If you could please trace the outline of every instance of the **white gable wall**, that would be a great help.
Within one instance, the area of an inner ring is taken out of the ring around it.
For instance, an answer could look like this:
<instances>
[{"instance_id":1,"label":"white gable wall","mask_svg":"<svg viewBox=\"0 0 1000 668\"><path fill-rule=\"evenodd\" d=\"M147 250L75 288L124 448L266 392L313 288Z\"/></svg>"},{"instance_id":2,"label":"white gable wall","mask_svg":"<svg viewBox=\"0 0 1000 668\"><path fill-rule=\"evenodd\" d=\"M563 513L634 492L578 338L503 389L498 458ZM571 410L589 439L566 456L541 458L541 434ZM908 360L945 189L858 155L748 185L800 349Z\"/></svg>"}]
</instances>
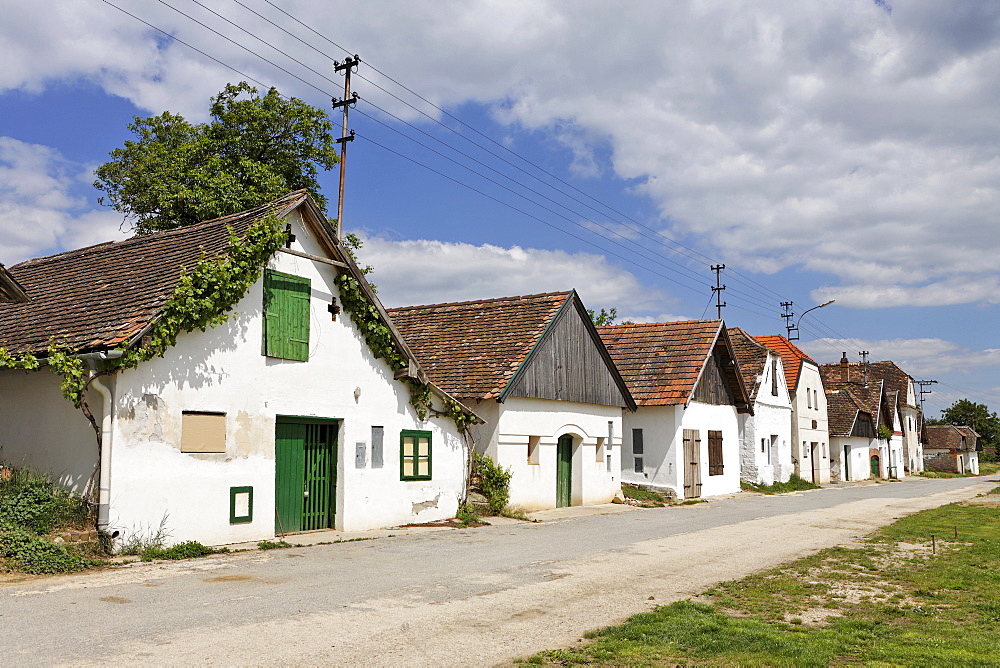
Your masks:
<instances>
[{"instance_id":1,"label":"white gable wall","mask_svg":"<svg viewBox=\"0 0 1000 668\"><path fill-rule=\"evenodd\" d=\"M831 459L832 445L828 427L827 401L818 366L807 361L803 361L794 395L792 399L792 455L796 473L806 480L819 484L825 484L831 482ZM819 455L817 460L814 456L814 452Z\"/></svg>"},{"instance_id":2,"label":"white gable wall","mask_svg":"<svg viewBox=\"0 0 1000 668\"><path fill-rule=\"evenodd\" d=\"M621 464L622 480L629 483L673 489L676 494L683 495L677 478L680 470L680 456L677 451L680 443L678 435L679 423L684 414L684 407L679 405L668 406L640 406L635 413L624 412L624 433ZM643 436L643 453L640 465L641 471L636 471L636 456L633 445L633 429L641 429Z\"/></svg>"},{"instance_id":3,"label":"white gable wall","mask_svg":"<svg viewBox=\"0 0 1000 668\"><path fill-rule=\"evenodd\" d=\"M738 414L741 433L741 479L754 484L769 485L778 482L787 482L794 471L792 460L792 409L780 359L774 354L769 352L754 403L754 414ZM775 367L773 360L778 360L776 367L777 377L777 397L771 393L772 384L771 375Z\"/></svg>"},{"instance_id":4,"label":"white gable wall","mask_svg":"<svg viewBox=\"0 0 1000 668\"><path fill-rule=\"evenodd\" d=\"M334 323L327 308L336 292L334 267L278 252L268 265L273 269L311 279L310 360L301 363L261 355L263 282L258 281L235 309L235 317L215 328L183 334L165 356L120 374L116 384L111 485L112 523L128 531L157 526L164 516L175 541L192 539L214 544L269 538L275 535L275 420L277 415L339 419L335 527L344 530L360 530L453 517L464 488L465 457L461 439L451 420L441 418L421 423L409 403L409 392L382 360L374 359L349 316L342 312ZM226 413L226 452L222 454L192 454L180 452L182 411L214 411ZM432 432L432 481L400 481L400 431L408 428ZM229 524L230 487L253 486L254 494L253 522L246 524ZM294 213L290 218L297 240L292 248L320 256L323 251ZM372 468L371 439L373 425L384 427L383 468ZM356 468L356 443L366 444L362 467Z\"/></svg>"},{"instance_id":5,"label":"white gable wall","mask_svg":"<svg viewBox=\"0 0 1000 668\"><path fill-rule=\"evenodd\" d=\"M620 489L620 472L622 433L622 408L563 401L510 397L503 403L488 401L469 405L487 423L474 428L477 438L477 449L490 457L502 467L511 471L510 504L529 511L556 507L556 483L557 441L564 433L573 435L571 505L588 505L609 503ZM537 442L537 453L531 462L528 458L529 442ZM609 421L612 427L612 448L607 449Z\"/></svg>"}]
</instances>

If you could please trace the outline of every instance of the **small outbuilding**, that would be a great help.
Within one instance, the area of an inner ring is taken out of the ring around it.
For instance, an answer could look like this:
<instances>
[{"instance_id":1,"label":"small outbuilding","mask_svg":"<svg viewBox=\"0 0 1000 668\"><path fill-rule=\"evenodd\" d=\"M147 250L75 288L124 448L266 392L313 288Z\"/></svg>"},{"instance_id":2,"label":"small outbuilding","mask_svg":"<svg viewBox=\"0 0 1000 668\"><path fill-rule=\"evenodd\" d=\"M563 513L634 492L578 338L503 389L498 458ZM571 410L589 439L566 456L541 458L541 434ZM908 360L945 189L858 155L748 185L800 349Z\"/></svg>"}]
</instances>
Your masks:
<instances>
[{"instance_id":1,"label":"small outbuilding","mask_svg":"<svg viewBox=\"0 0 1000 668\"><path fill-rule=\"evenodd\" d=\"M925 467L931 469L966 474L979 475L978 453L982 450L979 440L979 435L972 427L956 425L925 425L923 455Z\"/></svg>"}]
</instances>

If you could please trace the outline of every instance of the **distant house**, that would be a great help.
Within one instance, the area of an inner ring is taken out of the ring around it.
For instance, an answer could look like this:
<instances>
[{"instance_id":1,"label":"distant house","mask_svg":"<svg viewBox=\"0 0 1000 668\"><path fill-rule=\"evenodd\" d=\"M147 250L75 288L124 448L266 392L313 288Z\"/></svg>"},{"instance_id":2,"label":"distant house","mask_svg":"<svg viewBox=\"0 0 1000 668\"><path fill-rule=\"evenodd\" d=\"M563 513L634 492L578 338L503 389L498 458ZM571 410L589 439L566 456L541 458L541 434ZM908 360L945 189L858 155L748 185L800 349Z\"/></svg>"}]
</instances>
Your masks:
<instances>
[{"instance_id":1,"label":"distant house","mask_svg":"<svg viewBox=\"0 0 1000 668\"><path fill-rule=\"evenodd\" d=\"M850 364L845 353L839 363L820 365L823 384L826 389L828 402L834 394L846 393L861 412L869 416L872 422L873 434L870 438L868 458L869 474L863 477L899 478L904 475L903 458L903 440L901 436L901 420L898 410L898 402L895 393L886 392L886 381L868 372L870 367L860 364ZM830 424L832 457L837 458L841 456L833 446L835 440L844 437L843 422L836 429ZM858 468L854 467L851 479L857 479ZM828 407L832 422L834 408Z\"/></svg>"},{"instance_id":2,"label":"distant house","mask_svg":"<svg viewBox=\"0 0 1000 668\"><path fill-rule=\"evenodd\" d=\"M635 410L635 403L575 291L389 309L389 313L431 379L486 421L473 429L477 450L511 471L510 503L528 510L610 502L620 489L620 450L623 409Z\"/></svg>"},{"instance_id":3,"label":"distant house","mask_svg":"<svg viewBox=\"0 0 1000 668\"><path fill-rule=\"evenodd\" d=\"M678 497L696 498L740 491L740 443L739 414L752 412L748 394L738 367L730 338L722 320L605 326L598 329L638 405L636 412L625 416L625 442L622 452L622 479L628 482L673 490Z\"/></svg>"},{"instance_id":4,"label":"distant house","mask_svg":"<svg viewBox=\"0 0 1000 668\"><path fill-rule=\"evenodd\" d=\"M827 390L827 404L829 416L829 427L832 480L840 482L858 481L873 477L873 469L870 458L872 444L877 440L876 416L871 413L868 407L870 402L858 396L855 389L847 387L836 387ZM874 475L879 475L876 467Z\"/></svg>"},{"instance_id":5,"label":"distant house","mask_svg":"<svg viewBox=\"0 0 1000 668\"><path fill-rule=\"evenodd\" d=\"M739 414L741 441L741 479L752 484L770 485L776 482L787 482L794 471L792 456L792 408L781 359L778 353L761 344L740 328L729 328L729 333L740 370L754 411Z\"/></svg>"},{"instance_id":6,"label":"distant house","mask_svg":"<svg viewBox=\"0 0 1000 668\"><path fill-rule=\"evenodd\" d=\"M197 540L211 544L267 539L281 533L327 528L360 530L453 517L465 490L466 445L453 420L436 416L424 422L411 404L407 381L427 379L313 199L301 190L253 210L187 227L30 260L10 269L33 298L29 304L0 304L0 346L44 357L51 338L66 343L95 371L112 367L122 351L143 343L179 282L184 268L193 269L202 256L213 260L231 257L230 230L242 240L254 224L272 213L292 234L221 325L181 334L164 355L97 379L86 397L104 434L101 453L88 420L61 396L58 377L44 369L31 373L0 369L0 459L51 473L67 487L83 492L96 466L100 472L100 523L123 534L151 531L164 521L172 540ZM389 332L385 343L407 362L397 372L371 351L356 322L344 311L338 276L349 276L378 312L371 316ZM448 395L431 385L431 402L442 409Z\"/></svg>"},{"instance_id":7,"label":"distant house","mask_svg":"<svg viewBox=\"0 0 1000 668\"><path fill-rule=\"evenodd\" d=\"M28 296L22 287L3 265L0 263L0 303L23 303L29 301Z\"/></svg>"},{"instance_id":8,"label":"distant house","mask_svg":"<svg viewBox=\"0 0 1000 668\"><path fill-rule=\"evenodd\" d=\"M978 454L982 449L979 440L979 435L972 427L953 425L925 425L923 456L926 468L963 474L968 473L979 475L979 463Z\"/></svg>"},{"instance_id":9,"label":"distant house","mask_svg":"<svg viewBox=\"0 0 1000 668\"><path fill-rule=\"evenodd\" d=\"M831 467L830 434L828 424L827 400L818 364L785 337L779 335L755 336L758 342L779 353L792 405L792 458L796 474L815 484L825 484L831 481Z\"/></svg>"},{"instance_id":10,"label":"distant house","mask_svg":"<svg viewBox=\"0 0 1000 668\"><path fill-rule=\"evenodd\" d=\"M896 424L893 435L893 449L902 448L904 472L896 472L899 477L906 472L918 473L924 470L924 461L920 436L923 417L917 401L917 394L913 378L904 372L893 361L874 361L867 364L867 373L870 378L883 380L890 403L894 407Z\"/></svg>"}]
</instances>

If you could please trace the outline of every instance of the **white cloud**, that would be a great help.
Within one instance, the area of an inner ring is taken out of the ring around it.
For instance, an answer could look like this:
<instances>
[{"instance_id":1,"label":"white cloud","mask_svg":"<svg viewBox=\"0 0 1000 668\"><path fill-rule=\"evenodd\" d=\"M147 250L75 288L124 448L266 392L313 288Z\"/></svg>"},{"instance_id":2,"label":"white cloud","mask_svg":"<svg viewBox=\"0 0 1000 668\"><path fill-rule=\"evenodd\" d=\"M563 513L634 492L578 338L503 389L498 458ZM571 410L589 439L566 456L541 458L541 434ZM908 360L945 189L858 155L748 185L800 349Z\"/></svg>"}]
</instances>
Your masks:
<instances>
[{"instance_id":1,"label":"white cloud","mask_svg":"<svg viewBox=\"0 0 1000 668\"><path fill-rule=\"evenodd\" d=\"M506 248L487 244L482 245L424 240L393 241L374 236L363 238L364 246L360 254L361 262L376 267L369 278L378 285L380 298L389 306L397 306L472 300L496 297L532 294L576 289L589 309L615 308L620 312L644 312L669 306L674 302L668 295L642 284L631 274L611 265L600 255L515 247Z\"/></svg>"},{"instance_id":2,"label":"white cloud","mask_svg":"<svg viewBox=\"0 0 1000 668\"><path fill-rule=\"evenodd\" d=\"M487 103L500 121L544 133L570 150L577 174L609 174L632 181L659 206L666 227L715 247L712 254L735 264L773 272L792 265L835 278L820 293L852 306L897 304L930 305L991 300L998 277L996 219L1000 195L1000 88L1000 5L993 3L943 3L925 0L897 4L889 14L872 2L734 3L722 0L683 4L491 0L355 3L348 12L339 4L285 0L284 9L444 107L470 102ZM204 116L206 99L238 75L157 34L105 4L95 3L15 3L6 9L0 49L5 55L0 87L40 90L50 81L84 78L155 113L167 108L195 118ZM145 4L136 13L242 70L316 103L340 88L324 57L232 4L217 9L320 72L310 73L193 5L184 10L320 86L322 94L162 6ZM254 7L336 59L345 55L261 2ZM365 81L356 80L362 97L411 119L419 118ZM388 88L393 85L365 62L359 73Z\"/></svg>"},{"instance_id":3,"label":"white cloud","mask_svg":"<svg viewBox=\"0 0 1000 668\"><path fill-rule=\"evenodd\" d=\"M964 347L954 342L936 338L866 340L852 339L848 340L827 338L803 343L800 347L820 362L837 362L844 351L866 350L870 352L869 361L891 360L912 377L931 377L942 374L963 373L982 370L987 367L1000 366L1000 349L994 348L975 350ZM857 355L850 351L848 358L857 363Z\"/></svg>"},{"instance_id":4,"label":"white cloud","mask_svg":"<svg viewBox=\"0 0 1000 668\"><path fill-rule=\"evenodd\" d=\"M67 160L57 151L50 147L22 142L8 137L0 137L0 228L5 232L0 238L0 261L9 265L45 253L71 249L124 236L124 232L120 230L121 216L114 212L90 210L84 198L74 195L73 190L85 178L89 181L90 169Z\"/></svg>"}]
</instances>

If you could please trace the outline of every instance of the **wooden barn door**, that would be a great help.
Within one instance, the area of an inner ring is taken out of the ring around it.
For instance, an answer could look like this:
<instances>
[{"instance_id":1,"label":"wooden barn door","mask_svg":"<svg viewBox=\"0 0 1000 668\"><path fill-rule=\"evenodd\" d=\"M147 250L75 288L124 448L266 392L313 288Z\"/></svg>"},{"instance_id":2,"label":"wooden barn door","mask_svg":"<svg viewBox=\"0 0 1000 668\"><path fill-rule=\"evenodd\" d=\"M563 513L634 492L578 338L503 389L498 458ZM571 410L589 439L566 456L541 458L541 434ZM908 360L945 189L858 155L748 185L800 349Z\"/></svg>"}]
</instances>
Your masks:
<instances>
[{"instance_id":1,"label":"wooden barn door","mask_svg":"<svg viewBox=\"0 0 1000 668\"><path fill-rule=\"evenodd\" d=\"M684 486L684 498L700 498L702 484L701 479L701 445L700 434L698 430L683 430L683 458L684 470L683 474Z\"/></svg>"},{"instance_id":2,"label":"wooden barn door","mask_svg":"<svg viewBox=\"0 0 1000 668\"><path fill-rule=\"evenodd\" d=\"M567 507L571 505L572 477L572 453L573 437L567 434L559 437L557 447L556 507Z\"/></svg>"},{"instance_id":3,"label":"wooden barn door","mask_svg":"<svg viewBox=\"0 0 1000 668\"><path fill-rule=\"evenodd\" d=\"M333 528L336 496L337 422L329 420L279 417L276 423L275 464L276 531L280 533Z\"/></svg>"}]
</instances>

